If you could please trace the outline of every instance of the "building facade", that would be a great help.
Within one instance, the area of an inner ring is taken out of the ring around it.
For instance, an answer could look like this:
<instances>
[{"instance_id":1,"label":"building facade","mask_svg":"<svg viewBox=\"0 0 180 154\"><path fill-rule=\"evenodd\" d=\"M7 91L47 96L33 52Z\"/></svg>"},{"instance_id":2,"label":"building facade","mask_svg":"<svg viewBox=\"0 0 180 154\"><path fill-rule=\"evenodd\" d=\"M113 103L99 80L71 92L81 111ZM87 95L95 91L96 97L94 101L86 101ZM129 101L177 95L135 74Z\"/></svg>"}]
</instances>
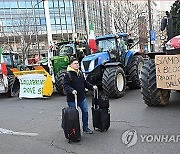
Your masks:
<instances>
[{"instance_id":1,"label":"building facade","mask_svg":"<svg viewBox=\"0 0 180 154\"><path fill-rule=\"evenodd\" d=\"M34 53L39 51L43 52L43 50L48 51L47 34L47 18L45 12L45 8L43 0L0 0L0 43L1 47L5 50L21 51L26 49L29 53L33 52ZM93 0L89 1L85 0L48 0L48 5L50 20L51 30L53 43L60 42L63 40L73 40L75 36L79 39L87 38L89 31L88 27L91 21L94 26L95 34L100 35L104 32L103 27L108 27L103 25L102 21L102 17L103 9L101 8L105 8L105 1L101 0Z\"/></svg>"}]
</instances>

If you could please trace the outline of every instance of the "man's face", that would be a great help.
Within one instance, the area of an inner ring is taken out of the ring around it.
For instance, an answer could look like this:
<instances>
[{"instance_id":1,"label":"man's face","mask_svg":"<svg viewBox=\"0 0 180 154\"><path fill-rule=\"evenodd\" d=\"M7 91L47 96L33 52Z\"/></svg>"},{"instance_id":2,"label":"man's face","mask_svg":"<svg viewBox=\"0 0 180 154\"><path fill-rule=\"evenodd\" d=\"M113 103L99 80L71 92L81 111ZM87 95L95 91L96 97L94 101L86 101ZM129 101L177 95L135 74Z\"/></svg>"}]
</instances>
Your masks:
<instances>
[{"instance_id":1,"label":"man's face","mask_svg":"<svg viewBox=\"0 0 180 154\"><path fill-rule=\"evenodd\" d=\"M79 62L78 61L74 61L71 63L71 67L75 70L78 70L79 68Z\"/></svg>"}]
</instances>

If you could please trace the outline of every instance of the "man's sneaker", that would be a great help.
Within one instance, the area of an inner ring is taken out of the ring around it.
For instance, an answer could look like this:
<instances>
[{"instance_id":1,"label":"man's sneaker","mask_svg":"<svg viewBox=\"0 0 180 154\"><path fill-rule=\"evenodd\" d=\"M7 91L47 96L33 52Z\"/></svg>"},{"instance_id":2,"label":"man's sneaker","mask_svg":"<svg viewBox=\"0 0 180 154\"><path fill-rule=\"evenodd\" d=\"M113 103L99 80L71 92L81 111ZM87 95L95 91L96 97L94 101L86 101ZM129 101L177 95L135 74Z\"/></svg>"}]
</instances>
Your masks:
<instances>
[{"instance_id":1,"label":"man's sneaker","mask_svg":"<svg viewBox=\"0 0 180 154\"><path fill-rule=\"evenodd\" d=\"M83 130L84 133L89 134L93 134L93 131L91 129L87 128Z\"/></svg>"}]
</instances>

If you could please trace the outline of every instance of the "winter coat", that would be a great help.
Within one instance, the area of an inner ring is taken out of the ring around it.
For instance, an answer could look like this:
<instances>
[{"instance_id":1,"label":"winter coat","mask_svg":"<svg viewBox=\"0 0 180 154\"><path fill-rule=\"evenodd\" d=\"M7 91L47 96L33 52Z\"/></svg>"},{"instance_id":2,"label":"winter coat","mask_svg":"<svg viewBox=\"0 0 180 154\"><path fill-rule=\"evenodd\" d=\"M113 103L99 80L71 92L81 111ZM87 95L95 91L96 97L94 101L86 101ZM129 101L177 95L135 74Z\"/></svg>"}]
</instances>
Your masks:
<instances>
[{"instance_id":1,"label":"winter coat","mask_svg":"<svg viewBox=\"0 0 180 154\"><path fill-rule=\"evenodd\" d=\"M75 102L74 95L72 93L73 90L76 90L77 92L77 100L78 102L82 102L85 98L85 88L90 89L88 90L93 90L93 85L91 84L87 81L85 79L82 73L78 69L78 72L77 72L70 66L67 67L67 73L68 71L70 74L69 76L68 73L64 76L64 81L63 85L64 89L66 92L67 98L67 102Z\"/></svg>"}]
</instances>

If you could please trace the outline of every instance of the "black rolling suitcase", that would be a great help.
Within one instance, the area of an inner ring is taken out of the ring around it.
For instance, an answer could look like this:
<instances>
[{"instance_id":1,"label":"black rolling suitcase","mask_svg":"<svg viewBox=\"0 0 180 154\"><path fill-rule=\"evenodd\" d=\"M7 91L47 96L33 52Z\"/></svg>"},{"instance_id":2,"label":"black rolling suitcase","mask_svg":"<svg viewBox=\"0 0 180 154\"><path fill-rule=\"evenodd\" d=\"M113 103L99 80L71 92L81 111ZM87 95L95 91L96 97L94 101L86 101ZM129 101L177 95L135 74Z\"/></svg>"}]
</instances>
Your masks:
<instances>
[{"instance_id":1,"label":"black rolling suitcase","mask_svg":"<svg viewBox=\"0 0 180 154\"><path fill-rule=\"evenodd\" d=\"M67 107L62 109L62 127L64 131L65 137L69 140L69 144L71 141L76 142L77 142L81 140L81 135L79 119L79 113L77 109L77 96L75 96L75 101L76 107Z\"/></svg>"},{"instance_id":2,"label":"black rolling suitcase","mask_svg":"<svg viewBox=\"0 0 180 154\"><path fill-rule=\"evenodd\" d=\"M95 93L94 94L92 100L92 114L93 124L94 130L97 128L99 130L103 132L103 131L107 131L109 129L110 125L110 115L109 104L109 100L107 96L104 95L106 94L98 94L98 90L93 92ZM102 97L103 95L103 99Z\"/></svg>"},{"instance_id":3,"label":"black rolling suitcase","mask_svg":"<svg viewBox=\"0 0 180 154\"><path fill-rule=\"evenodd\" d=\"M98 92L98 90L95 91L94 89L94 93L92 99L92 106L96 106L94 105L98 106L96 107L101 109L106 108L106 109L109 108L109 99L107 95L102 92Z\"/></svg>"}]
</instances>

